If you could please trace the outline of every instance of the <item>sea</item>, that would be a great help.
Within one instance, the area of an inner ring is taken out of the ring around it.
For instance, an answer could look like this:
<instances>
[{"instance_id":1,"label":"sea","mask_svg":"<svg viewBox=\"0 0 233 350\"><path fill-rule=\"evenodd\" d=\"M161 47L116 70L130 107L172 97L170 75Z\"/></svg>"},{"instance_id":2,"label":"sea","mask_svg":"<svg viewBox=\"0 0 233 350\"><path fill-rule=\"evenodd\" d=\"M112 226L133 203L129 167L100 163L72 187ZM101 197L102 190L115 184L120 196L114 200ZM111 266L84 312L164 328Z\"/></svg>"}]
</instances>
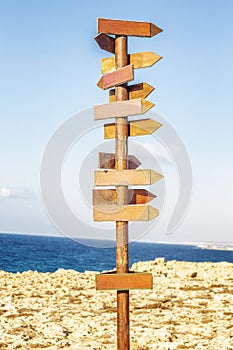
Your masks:
<instances>
[{"instance_id":1,"label":"sea","mask_svg":"<svg viewBox=\"0 0 233 350\"><path fill-rule=\"evenodd\" d=\"M115 252L114 243L113 241L110 248L98 248L96 242L84 240L75 241L69 238L62 237L15 234L10 234L0 233L0 270L16 273L31 270L35 270L41 272L53 272L59 269L73 269L80 272L89 271L98 271L111 270L115 268ZM167 261L171 260L197 262L233 262L233 250L214 246L199 244L174 244L133 242L129 244L129 261L130 267L134 262L153 260L159 257L164 257ZM105 242L100 242L99 246L106 246Z\"/></svg>"}]
</instances>

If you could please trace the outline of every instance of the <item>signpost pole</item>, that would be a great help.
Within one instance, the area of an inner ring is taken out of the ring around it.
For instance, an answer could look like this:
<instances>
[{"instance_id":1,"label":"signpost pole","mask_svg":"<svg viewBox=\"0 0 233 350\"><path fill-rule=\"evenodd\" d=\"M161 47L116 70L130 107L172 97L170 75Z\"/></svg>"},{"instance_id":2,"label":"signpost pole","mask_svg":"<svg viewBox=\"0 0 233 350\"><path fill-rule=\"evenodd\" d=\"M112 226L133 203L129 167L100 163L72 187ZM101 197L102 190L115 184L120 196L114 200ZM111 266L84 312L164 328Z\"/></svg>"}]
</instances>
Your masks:
<instances>
[{"instance_id":1,"label":"signpost pole","mask_svg":"<svg viewBox=\"0 0 233 350\"><path fill-rule=\"evenodd\" d=\"M129 317L129 290L124 290L122 291L117 291L117 342L118 350L130 350ZM118 118L115 118L115 162L115 170L126 170L128 167L127 161L128 157L128 122L127 117L122 117ZM116 269L117 273L128 273L129 268L128 265L128 222L124 221L116 221ZM116 36L115 43L115 55L116 69L126 66L128 63L127 36ZM117 186L116 189L118 196L118 205L128 205L128 186ZM116 97L116 101L123 101L128 100L128 96L127 83L126 83L116 87L115 93Z\"/></svg>"}]
</instances>

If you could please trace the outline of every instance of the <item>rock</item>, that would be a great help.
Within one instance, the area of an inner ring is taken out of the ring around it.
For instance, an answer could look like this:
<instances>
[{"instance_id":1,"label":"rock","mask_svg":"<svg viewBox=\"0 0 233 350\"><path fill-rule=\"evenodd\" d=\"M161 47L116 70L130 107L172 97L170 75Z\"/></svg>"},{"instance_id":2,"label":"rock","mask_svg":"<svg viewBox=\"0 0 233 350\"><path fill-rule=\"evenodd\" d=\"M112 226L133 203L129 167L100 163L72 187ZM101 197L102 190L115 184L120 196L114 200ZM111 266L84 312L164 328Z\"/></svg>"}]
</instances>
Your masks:
<instances>
[{"instance_id":1,"label":"rock","mask_svg":"<svg viewBox=\"0 0 233 350\"><path fill-rule=\"evenodd\" d=\"M116 291L95 291L95 277L97 272L89 271L85 273L81 273L71 270L58 269L55 273L40 273L36 271L28 271L14 274L0 271L0 291L1 295L0 308L1 321L0 332L0 349L19 349L23 350L44 349L56 350L60 349L75 350L93 349L100 350L116 350ZM187 349L224 350L233 349L233 264L227 263L196 263L177 261L167 261L163 258L158 258L152 261L133 263L132 270L137 271L149 271L153 273L153 290L136 290L130 292L131 328L131 350L169 350Z\"/></svg>"}]
</instances>

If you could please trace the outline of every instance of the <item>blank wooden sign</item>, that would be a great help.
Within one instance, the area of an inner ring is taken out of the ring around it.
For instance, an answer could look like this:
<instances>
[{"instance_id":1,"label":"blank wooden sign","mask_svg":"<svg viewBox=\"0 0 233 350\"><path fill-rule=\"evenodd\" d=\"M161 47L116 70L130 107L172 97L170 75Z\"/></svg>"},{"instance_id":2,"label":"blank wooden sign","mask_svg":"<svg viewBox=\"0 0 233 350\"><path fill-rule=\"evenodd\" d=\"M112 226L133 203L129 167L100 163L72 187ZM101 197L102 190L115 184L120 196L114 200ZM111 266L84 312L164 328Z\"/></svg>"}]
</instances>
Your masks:
<instances>
[{"instance_id":1,"label":"blank wooden sign","mask_svg":"<svg viewBox=\"0 0 233 350\"><path fill-rule=\"evenodd\" d=\"M120 171L116 170L101 170L95 171L95 186L112 186L123 185L127 186L134 185L150 185L158 181L164 177L160 174L150 169L146 169L144 170L124 170Z\"/></svg>"},{"instance_id":2,"label":"blank wooden sign","mask_svg":"<svg viewBox=\"0 0 233 350\"><path fill-rule=\"evenodd\" d=\"M143 99L147 97L154 89L154 87L153 87L147 83L143 82L144 83L140 83L132 85L127 86L127 88L129 95L129 100L138 99L143 98ZM111 89L109 92L109 102L116 102L115 89Z\"/></svg>"},{"instance_id":3,"label":"blank wooden sign","mask_svg":"<svg viewBox=\"0 0 233 350\"><path fill-rule=\"evenodd\" d=\"M139 136L151 134L162 126L162 124L152 119L148 118L146 119L131 121L129 121L128 124L129 129L128 132L128 136ZM105 124L104 127L104 138L106 139L115 138L115 123L110 123L112 124Z\"/></svg>"},{"instance_id":4,"label":"blank wooden sign","mask_svg":"<svg viewBox=\"0 0 233 350\"><path fill-rule=\"evenodd\" d=\"M146 113L148 110L154 106L154 104L144 99L136 99L134 100L130 100L118 102L109 103L109 104L98 105L94 106L94 116L95 120L107 119L110 118L125 117L134 115L138 115Z\"/></svg>"},{"instance_id":5,"label":"blank wooden sign","mask_svg":"<svg viewBox=\"0 0 233 350\"><path fill-rule=\"evenodd\" d=\"M128 65L115 71L111 73L109 73L101 77L97 84L97 86L104 90L114 86L120 85L134 79L134 76L133 65Z\"/></svg>"},{"instance_id":6,"label":"blank wooden sign","mask_svg":"<svg viewBox=\"0 0 233 350\"><path fill-rule=\"evenodd\" d=\"M158 55L155 53L149 51L147 52L146 52L135 53L128 55L129 64L132 64L134 67L134 69L146 68L150 67L160 60L161 58L162 60L162 56ZM112 71L116 69L115 58L116 57L111 57L109 58L105 58L101 60L102 74L107 73Z\"/></svg>"},{"instance_id":7,"label":"blank wooden sign","mask_svg":"<svg viewBox=\"0 0 233 350\"><path fill-rule=\"evenodd\" d=\"M159 215L159 210L151 206L139 205L128 205L123 206L119 205L99 205L94 207L93 217L95 221L102 221L100 222L109 221L148 221L153 219Z\"/></svg>"},{"instance_id":8,"label":"blank wooden sign","mask_svg":"<svg viewBox=\"0 0 233 350\"><path fill-rule=\"evenodd\" d=\"M128 21L120 20L114 20L110 19L98 18L98 33L102 32L107 34L122 35L131 36L148 37L152 37L157 34L163 31L162 30L162 29L149 22Z\"/></svg>"},{"instance_id":9,"label":"blank wooden sign","mask_svg":"<svg viewBox=\"0 0 233 350\"><path fill-rule=\"evenodd\" d=\"M152 289L153 287L153 275L150 273L131 272L127 273L112 273L100 274L96 276L96 289L99 290L121 290L144 289Z\"/></svg>"},{"instance_id":10,"label":"blank wooden sign","mask_svg":"<svg viewBox=\"0 0 233 350\"><path fill-rule=\"evenodd\" d=\"M99 162L98 167L102 169L115 169L115 154L113 153L109 153L99 152ZM136 157L132 155L128 155L128 169L134 169L138 168L141 164L141 163Z\"/></svg>"},{"instance_id":11,"label":"blank wooden sign","mask_svg":"<svg viewBox=\"0 0 233 350\"><path fill-rule=\"evenodd\" d=\"M116 189L103 189L99 190L95 189L93 191L93 205L118 205L119 201L118 200L118 193ZM128 192L128 204L132 204L134 205L139 204L139 205L148 203L149 202L155 198L156 198L156 196L150 192L144 189L129 189Z\"/></svg>"}]
</instances>

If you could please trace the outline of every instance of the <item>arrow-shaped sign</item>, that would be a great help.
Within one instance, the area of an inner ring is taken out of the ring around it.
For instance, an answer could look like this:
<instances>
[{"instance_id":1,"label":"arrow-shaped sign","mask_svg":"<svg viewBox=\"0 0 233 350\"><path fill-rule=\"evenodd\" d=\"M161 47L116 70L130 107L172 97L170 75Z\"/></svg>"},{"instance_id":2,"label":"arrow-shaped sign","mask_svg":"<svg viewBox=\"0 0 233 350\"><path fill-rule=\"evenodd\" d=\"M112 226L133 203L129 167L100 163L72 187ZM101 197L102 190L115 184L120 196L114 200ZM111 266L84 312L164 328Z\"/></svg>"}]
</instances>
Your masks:
<instances>
[{"instance_id":1,"label":"arrow-shaped sign","mask_svg":"<svg viewBox=\"0 0 233 350\"><path fill-rule=\"evenodd\" d=\"M150 67L160 60L163 57L161 56L149 51L147 52L134 53L127 56L130 64L133 64L135 70L136 69L145 68ZM111 57L109 58L104 58L101 60L102 74L107 73L115 70L116 68L115 61L115 57Z\"/></svg>"},{"instance_id":2,"label":"arrow-shaped sign","mask_svg":"<svg viewBox=\"0 0 233 350\"><path fill-rule=\"evenodd\" d=\"M94 209L94 221L148 221L153 219L159 215L159 210L150 206L138 205L121 206L115 205L108 205L106 206L95 206Z\"/></svg>"},{"instance_id":3,"label":"arrow-shaped sign","mask_svg":"<svg viewBox=\"0 0 233 350\"><path fill-rule=\"evenodd\" d=\"M147 37L152 37L157 34L163 31L161 29L155 25L149 22L123 21L125 20L115 20L100 18L98 18L98 33L102 32L108 34L132 36Z\"/></svg>"},{"instance_id":4,"label":"arrow-shaped sign","mask_svg":"<svg viewBox=\"0 0 233 350\"><path fill-rule=\"evenodd\" d=\"M144 99L145 98L154 90L154 87L144 82L142 83L131 85L128 86L129 100L137 99L142 98ZM116 102L115 89L111 89L110 91L109 89L109 102Z\"/></svg>"},{"instance_id":5,"label":"arrow-shaped sign","mask_svg":"<svg viewBox=\"0 0 233 350\"><path fill-rule=\"evenodd\" d=\"M116 189L106 189L96 190L97 189L93 190L93 205L118 205L118 194ZM140 204L145 204L156 198L156 196L150 192L144 189L129 189L128 192L128 203L133 205Z\"/></svg>"},{"instance_id":6,"label":"arrow-shaped sign","mask_svg":"<svg viewBox=\"0 0 233 350\"><path fill-rule=\"evenodd\" d=\"M145 170L124 170L120 171L116 170L99 170L95 171L95 186L112 186L123 185L127 186L136 185L150 185L158 181L164 177L160 174L150 169Z\"/></svg>"},{"instance_id":7,"label":"arrow-shaped sign","mask_svg":"<svg viewBox=\"0 0 233 350\"><path fill-rule=\"evenodd\" d=\"M148 119L137 120L128 122L129 131L128 132L128 136L139 136L151 134L162 126L162 124L152 119L148 118ZM112 124L105 124L104 127L104 138L106 139L115 138L115 123L110 123Z\"/></svg>"},{"instance_id":8,"label":"arrow-shaped sign","mask_svg":"<svg viewBox=\"0 0 233 350\"><path fill-rule=\"evenodd\" d=\"M130 100L110 103L108 104L98 105L94 106L94 116L95 120L98 120L111 118L124 117L134 115L138 115L146 113L148 110L154 106L154 104L144 99L137 99L133 100Z\"/></svg>"},{"instance_id":9,"label":"arrow-shaped sign","mask_svg":"<svg viewBox=\"0 0 233 350\"><path fill-rule=\"evenodd\" d=\"M115 169L115 154L113 153L109 153L99 152L99 168L104 169ZM141 164L141 162L133 155L128 155L128 169L134 169L138 168Z\"/></svg>"},{"instance_id":10,"label":"arrow-shaped sign","mask_svg":"<svg viewBox=\"0 0 233 350\"><path fill-rule=\"evenodd\" d=\"M98 44L100 48L104 50L114 54L115 52L115 39L113 37L106 35L108 34L102 33L100 33L94 38Z\"/></svg>"},{"instance_id":11,"label":"arrow-shaped sign","mask_svg":"<svg viewBox=\"0 0 233 350\"><path fill-rule=\"evenodd\" d=\"M134 79L134 74L133 65L127 65L129 66L122 67L115 71L102 76L99 81L98 80L97 86L104 90L109 88L115 86L125 83Z\"/></svg>"}]
</instances>

